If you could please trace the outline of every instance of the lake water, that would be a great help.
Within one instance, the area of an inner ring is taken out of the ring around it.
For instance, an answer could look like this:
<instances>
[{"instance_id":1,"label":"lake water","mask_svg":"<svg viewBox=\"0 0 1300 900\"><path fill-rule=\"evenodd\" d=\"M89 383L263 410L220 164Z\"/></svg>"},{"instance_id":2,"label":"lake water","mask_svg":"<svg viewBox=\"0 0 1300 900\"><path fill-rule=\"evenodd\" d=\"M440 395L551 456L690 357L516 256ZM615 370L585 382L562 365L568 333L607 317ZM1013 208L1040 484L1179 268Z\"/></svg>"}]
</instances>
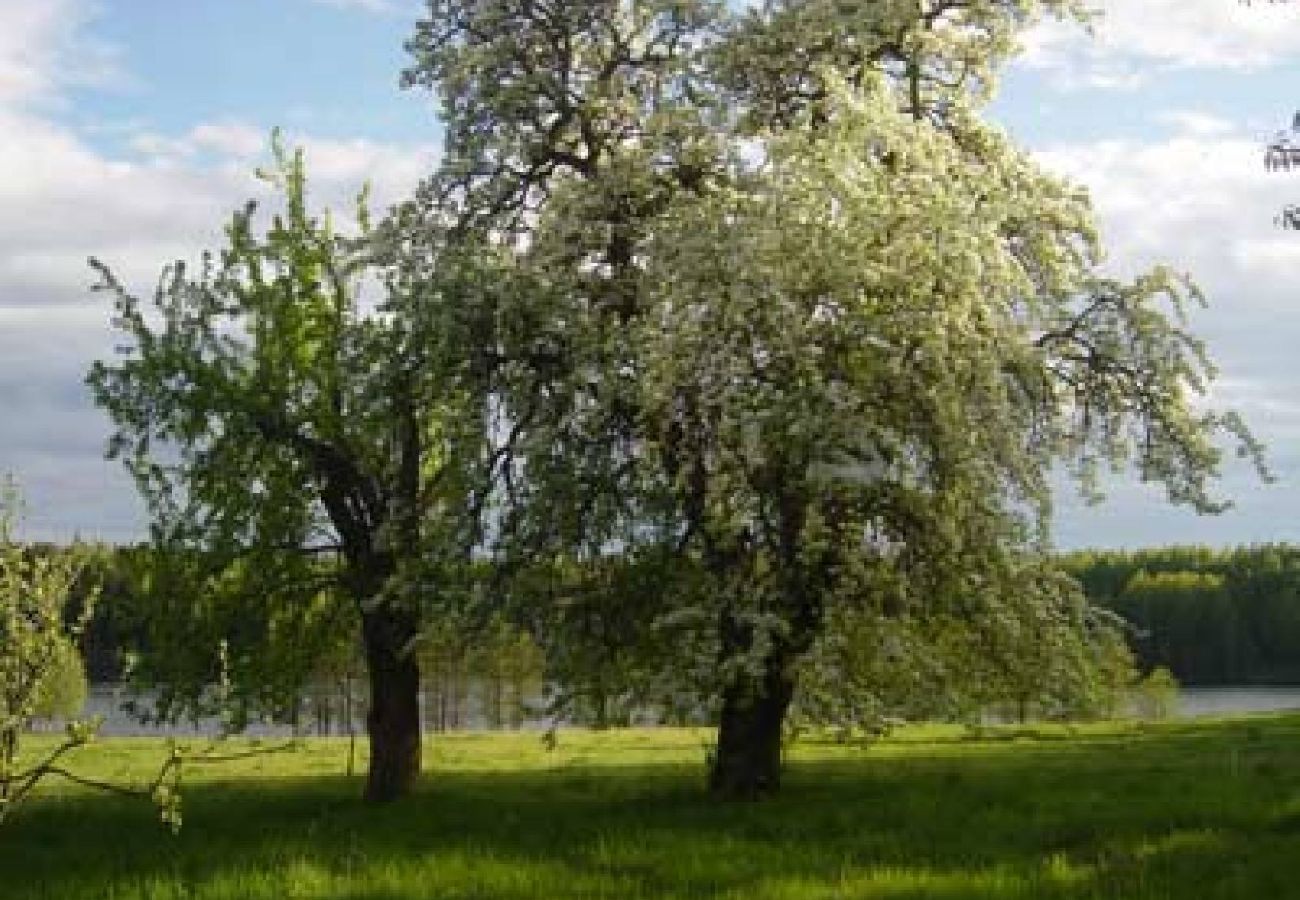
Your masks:
<instances>
[{"instance_id":1,"label":"lake water","mask_svg":"<svg viewBox=\"0 0 1300 900\"><path fill-rule=\"evenodd\" d=\"M1268 687L1190 687L1180 690L1176 711L1177 716L1187 718L1292 710L1300 710L1300 686ZM103 715L104 723L101 733L105 735L159 735L194 736L215 734L219 724L214 720L163 727L144 725L120 708L124 696L119 688L105 685L92 686L85 710L85 716ZM293 730L287 726L262 724L252 724L246 732L251 736L268 737L289 735ZM487 723L471 711L465 720L466 727L483 729ZM545 727L543 722L531 721L524 726L532 728ZM364 722L357 722L357 733L364 733ZM335 723L334 733L342 733L341 723Z\"/></svg>"},{"instance_id":2,"label":"lake water","mask_svg":"<svg viewBox=\"0 0 1300 900\"><path fill-rule=\"evenodd\" d=\"M100 734L106 736L132 736L169 735L179 737L213 736L219 733L222 723L217 719L207 719L196 722L185 720L174 725L154 725L141 723L137 717L123 709L123 705L132 695L118 685L98 684L91 686L82 715L86 718L100 715L103 719ZM463 703L459 713L460 728L482 730L489 728L489 719L479 703L470 700ZM291 725L256 722L250 724L242 734L252 737L286 737L295 734ZM336 704L327 730L330 735L347 735L345 720ZM356 734L365 734L364 714L358 701L354 710ZM306 714L299 735L323 734ZM546 720L524 719L521 726L529 730L542 730L550 725ZM421 707L427 730L434 730L428 725L432 719L426 697L421 694ZM55 728L57 723L37 723L37 727ZM364 695L364 685L357 684L357 695ZM141 702L145 709L151 708L148 704Z\"/></svg>"},{"instance_id":3,"label":"lake water","mask_svg":"<svg viewBox=\"0 0 1300 900\"><path fill-rule=\"evenodd\" d=\"M1285 686L1281 687L1188 687L1180 690L1178 705L1178 715L1185 717L1228 715L1242 713L1300 710L1300 686Z\"/></svg>"}]
</instances>

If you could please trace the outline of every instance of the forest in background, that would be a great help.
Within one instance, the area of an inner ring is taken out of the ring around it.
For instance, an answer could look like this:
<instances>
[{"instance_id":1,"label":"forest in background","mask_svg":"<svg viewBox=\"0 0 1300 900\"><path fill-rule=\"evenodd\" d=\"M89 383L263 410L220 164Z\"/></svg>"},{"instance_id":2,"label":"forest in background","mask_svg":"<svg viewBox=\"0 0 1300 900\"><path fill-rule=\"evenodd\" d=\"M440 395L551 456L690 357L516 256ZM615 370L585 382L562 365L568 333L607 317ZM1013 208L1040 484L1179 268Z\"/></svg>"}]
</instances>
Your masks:
<instances>
[{"instance_id":1,"label":"forest in background","mask_svg":"<svg viewBox=\"0 0 1300 900\"><path fill-rule=\"evenodd\" d=\"M1078 551L1063 555L1064 568L1080 581L1092 602L1118 613L1130 625L1129 643L1145 672L1157 666L1167 666L1183 685L1276 685L1300 683L1300 547L1279 544L1219 549L1203 546L1182 546L1136 550Z\"/></svg>"},{"instance_id":2,"label":"forest in background","mask_svg":"<svg viewBox=\"0 0 1300 900\"><path fill-rule=\"evenodd\" d=\"M496 617L460 629L448 623L427 630L416 650L422 669L423 718L429 731L446 731L476 723L495 728L518 728L530 713L527 701L541 694L544 665L540 648L521 630ZM54 681L81 680L100 685L131 682L151 693L157 690L147 667L140 671L134 662L160 641L185 637L160 635L149 628L149 606L162 598L150 581L150 549L142 546L98 546L87 552L79 580L67 599L64 618L70 623L80 618L88 595L97 594L92 613L77 640L84 666L75 668ZM309 680L300 710L280 710L276 720L299 722L326 734L346 731L349 718L355 722L364 712L364 668L358 635L344 632L326 646L315 640L302 641L303 651L313 655ZM34 544L27 551L37 556L71 552L51 544ZM86 690L70 685L64 694L81 699ZM159 713L140 707L142 719ZM193 638L202 642L197 621ZM604 711L597 709L590 716L599 720Z\"/></svg>"},{"instance_id":3,"label":"forest in background","mask_svg":"<svg viewBox=\"0 0 1300 900\"><path fill-rule=\"evenodd\" d=\"M1061 555L1063 567L1081 583L1090 601L1121 616L1128 625L1127 639L1143 673L1165 666L1185 685L1300 685L1300 547L1278 544L1220 549L1203 546L1181 546L1135 550L1083 550ZM471 702L471 685L486 685L491 698L485 715L505 726L520 721L522 696L539 690L544 673L543 652L530 635L503 622L474 628L471 636L447 627L429 635L421 650L427 674L425 720L435 729L459 727ZM96 683L121 681L127 651L140 649L142 636L139 580L146 548L102 548L82 576L85 585L100 584L102 595L81 642L87 676ZM585 718L601 724L615 724L621 711L604 707L617 697L601 698L601 685L593 685ZM354 677L359 661L343 652L321 662L320 680ZM598 605L637 607L636 598L594 597ZM84 587L69 600L69 617L79 612ZM616 590L636 590L636 584L609 584ZM610 652L618 654L620 641L610 640ZM58 552L57 548L40 546L34 552ZM607 668L612 670L622 663L612 657Z\"/></svg>"}]
</instances>

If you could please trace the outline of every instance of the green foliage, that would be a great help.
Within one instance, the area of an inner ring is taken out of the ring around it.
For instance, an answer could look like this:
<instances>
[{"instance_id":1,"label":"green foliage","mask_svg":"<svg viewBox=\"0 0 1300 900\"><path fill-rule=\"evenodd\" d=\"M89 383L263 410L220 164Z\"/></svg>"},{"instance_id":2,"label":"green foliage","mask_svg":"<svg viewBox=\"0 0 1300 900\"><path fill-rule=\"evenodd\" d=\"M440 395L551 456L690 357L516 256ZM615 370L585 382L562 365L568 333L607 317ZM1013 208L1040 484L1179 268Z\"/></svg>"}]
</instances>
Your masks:
<instances>
[{"instance_id":1,"label":"green foliage","mask_svg":"<svg viewBox=\"0 0 1300 900\"><path fill-rule=\"evenodd\" d=\"M34 717L80 709L85 690L76 641L93 608L95 596L92 590L84 595L82 608L74 612L70 622L65 620L65 608L89 551L76 547L59 553L38 553L18 543L15 533L21 504L15 484L7 479L0 483L0 824L8 817L46 775L45 771L64 751L91 741L98 724L73 721L68 727L68 739L47 758L33 765L20 764L21 737Z\"/></svg>"},{"instance_id":2,"label":"green foliage","mask_svg":"<svg viewBox=\"0 0 1300 900\"><path fill-rule=\"evenodd\" d=\"M71 641L66 641L53 653L48 673L41 686L34 708L34 716L42 718L75 718L80 716L86 700L88 688L85 666L80 653Z\"/></svg>"},{"instance_id":3,"label":"green foliage","mask_svg":"<svg viewBox=\"0 0 1300 900\"><path fill-rule=\"evenodd\" d=\"M1099 612L1098 616L1107 622L1109 626L1095 646L1092 675L1084 701L1073 712L1090 718L1113 719L1128 713L1134 683L1138 681L1139 672L1136 659L1129 646L1127 638L1128 629L1111 617Z\"/></svg>"},{"instance_id":4,"label":"green foliage","mask_svg":"<svg viewBox=\"0 0 1300 900\"><path fill-rule=\"evenodd\" d=\"M663 547L646 546L582 559L558 557L547 564L530 565L514 583L514 601L520 608L516 616L528 622L546 660L546 676L551 692L544 711L554 718L600 728L631 725L639 719L689 725L709 719L716 711L709 706L710 661L700 653L698 623L690 616L679 618L664 614L664 599L669 596L685 606L705 588L700 568Z\"/></svg>"},{"instance_id":5,"label":"green foliage","mask_svg":"<svg viewBox=\"0 0 1300 900\"><path fill-rule=\"evenodd\" d=\"M1161 720L1169 718L1176 711L1179 688L1179 683L1167 667L1159 666L1150 672L1135 685L1132 694L1132 700L1138 715L1146 719Z\"/></svg>"},{"instance_id":6,"label":"green foliage","mask_svg":"<svg viewBox=\"0 0 1300 900\"><path fill-rule=\"evenodd\" d=\"M115 305L115 323L125 338L118 361L96 361L87 381L117 427L107 450L130 469L151 512L154 549L143 557L133 604L120 607L122 618L144 639L138 676L146 686L160 690L159 714L169 718L183 711L209 712L206 692L218 669L215 648L226 640L242 714L282 713L338 617L344 600L333 590L340 567L326 554L309 551L333 541L318 494L311 447L344 435L351 424L365 421L352 405L356 396L376 389L352 382L374 347L356 321L359 263L344 251L343 239L307 213L302 155L286 156L277 143L277 168L267 175L284 190L285 207L262 236L255 231L253 203L235 215L227 229L229 245L219 256L206 255L194 274L179 262L164 270L150 310L120 284L105 265L92 261Z\"/></svg>"},{"instance_id":7,"label":"green foliage","mask_svg":"<svg viewBox=\"0 0 1300 900\"><path fill-rule=\"evenodd\" d=\"M1063 563L1081 582L1091 601L1113 610L1131 624L1131 643L1144 671L1167 666L1180 682L1193 685L1295 683L1300 680L1300 549L1280 544L1238 548L1172 547L1130 551L1082 551L1063 556Z\"/></svg>"},{"instance_id":8,"label":"green foliage","mask_svg":"<svg viewBox=\"0 0 1300 900\"><path fill-rule=\"evenodd\" d=\"M1075 583L1047 564L1029 562L1040 567L1036 575L1021 569L1008 585L1009 594L990 606L987 619L949 615L890 616L865 614L845 605L800 665L799 689L792 717L800 726L832 727L844 734L879 735L900 721L981 721L987 714L1020 721L1045 719L1073 721L1112 718L1122 712L1136 671L1119 619L1088 604Z\"/></svg>"},{"instance_id":9,"label":"green foliage","mask_svg":"<svg viewBox=\"0 0 1300 900\"><path fill-rule=\"evenodd\" d=\"M163 824L178 832L182 822L180 784L185 765L226 760L216 752L217 741L197 750L169 740L166 755L149 780L139 785L123 784L117 776L85 776L69 769L66 761L97 741L100 720L75 718L85 699L85 676L76 645L97 597L94 585L76 587L88 559L95 555L94 549L78 546L54 552L22 547L13 535L19 508L18 494L11 481L0 483L0 826L6 824L48 781L63 780L98 791L154 803ZM31 758L20 752L24 729L35 716L68 715L63 736L54 743L44 741ZM68 619L66 605L75 592L82 604Z\"/></svg>"},{"instance_id":10,"label":"green foliage","mask_svg":"<svg viewBox=\"0 0 1300 900\"><path fill-rule=\"evenodd\" d=\"M92 260L124 340L117 360L96 362L86 380L115 425L107 452L127 465L149 509L153 546L144 582L146 603L135 618L145 635L139 678L158 691L160 717L207 711L218 663L211 648L227 646L236 726L255 717L291 718L319 657L335 652L340 634L361 635L373 690L368 705L372 736L394 758L373 767L367 795L388 800L407 790L419 771L418 673L411 651L426 615L464 600L459 575L478 536L486 498L473 492L486 424L481 395L466 390L477 374L447 348L472 346L459 313L464 286L484 284L495 263L489 252L444 256L436 267L412 269L396 261L402 239L372 232L362 192L351 233L310 212L302 153L288 153L275 136L273 165L263 175L281 194L282 208L262 226L253 202L232 216L225 247L192 269L179 262L165 268L151 304L141 302L101 263Z\"/></svg>"},{"instance_id":11,"label":"green foliage","mask_svg":"<svg viewBox=\"0 0 1300 900\"><path fill-rule=\"evenodd\" d=\"M253 230L253 204L236 214L227 229L229 247L219 256L206 255L194 275L180 262L163 272L150 311L96 261L92 261L116 307L115 323L125 339L117 362L96 362L87 381L117 427L107 451L127 464L151 511L154 549L143 558L137 591L117 611L143 643L137 675L145 686L159 690L159 715L169 719L185 710L211 714L207 689L216 677L218 641L228 644L243 714L282 713L312 660L308 650L321 644L341 601L329 591L338 567L301 549L327 542L306 453L292 449L294 442L339 435L347 423L341 392L362 351L346 327L355 310L355 265L342 256L337 236L305 211L305 182L301 156L284 157L277 145L277 177L286 194L286 208L262 237Z\"/></svg>"},{"instance_id":12,"label":"green foliage","mask_svg":"<svg viewBox=\"0 0 1300 900\"><path fill-rule=\"evenodd\" d=\"M910 3L773 2L742 7L708 0L542 5L511 0L433 0L413 36L407 83L435 88L443 104L447 143L443 165L406 211L417 246L473 236L510 249L514 292L470 299L490 326L491 403L503 423L490 437L502 459L500 557L509 565L559 558L598 573L606 556L667 551L700 583L685 591L662 590L630 616L619 611L582 660L601 685L603 662L651 673L619 630L672 643L677 679L640 678L664 696L693 691L699 708L722 709L723 727L774 703L778 721L798 671L824 669L856 721L974 670L989 699L1032 702L1054 714L1109 707L1125 670L1123 648L1056 573L1046 555L1052 472L1064 463L1091 494L1099 467L1132 465L1176 501L1210 513L1224 506L1212 493L1225 435L1258 462L1260 449L1234 414L1203 410L1198 401L1215 374L1204 347L1186 328L1185 313L1203 299L1191 280L1162 266L1124 283L1097 274L1101 252L1086 194L1048 172L980 117L996 73L1029 23L1044 13L1082 16L1082 3L1009 0L950 5L938 16ZM956 686L927 699L934 705L973 705ZM567 591L552 594L561 621L575 608Z\"/></svg>"},{"instance_id":13,"label":"green foliage","mask_svg":"<svg viewBox=\"0 0 1300 900\"><path fill-rule=\"evenodd\" d=\"M1050 174L981 117L995 78L1024 28L1044 13L1085 18L1079 0L987 0L943 6L781 0L748 6L705 0L538 4L521 0L432 0L411 41L407 84L435 87L443 103L447 147L439 171L373 235L356 244L307 214L302 158L276 152L287 211L259 235L250 206L232 221L228 249L194 276L169 268L149 312L100 266L129 344L119 365L96 364L89 383L118 426L109 450L129 465L150 505L161 555L151 583L151 645L165 704L200 705L214 664L191 649L223 640L243 709L281 712L350 614L359 617L373 685L369 718L398 727L414 755L415 651L436 671L442 703L458 709L476 666L504 720L506 688L534 677L541 647L561 694L553 702L603 725L647 705L720 715L719 767L735 756L728 733L773 732L803 676L802 709L855 726L929 709L961 716L1000 702L1058 718L1111 711L1132 667L1113 620L1094 611L1048 557L1052 471L1065 464L1091 494L1099 467L1131 465L1175 501L1212 513L1225 435L1258 464L1261 451L1236 415L1202 408L1215 369L1184 318L1203 299L1191 280L1160 265L1126 283L1099 275L1101 249L1085 192ZM361 278L383 281L379 309L362 304ZM371 772L418 770L412 758ZM491 556L491 580L468 562ZM509 599L484 596L508 582Z\"/></svg>"}]
</instances>

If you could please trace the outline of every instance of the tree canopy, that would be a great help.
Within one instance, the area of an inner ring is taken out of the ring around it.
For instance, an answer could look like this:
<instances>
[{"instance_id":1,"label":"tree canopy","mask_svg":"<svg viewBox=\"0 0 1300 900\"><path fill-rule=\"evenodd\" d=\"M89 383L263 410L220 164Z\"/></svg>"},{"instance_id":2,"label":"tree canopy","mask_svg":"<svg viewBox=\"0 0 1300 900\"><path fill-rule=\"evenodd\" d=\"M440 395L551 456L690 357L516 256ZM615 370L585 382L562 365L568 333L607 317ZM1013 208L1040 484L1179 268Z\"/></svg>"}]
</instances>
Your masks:
<instances>
[{"instance_id":1,"label":"tree canopy","mask_svg":"<svg viewBox=\"0 0 1300 900\"><path fill-rule=\"evenodd\" d=\"M1053 466L1067 464L1090 490L1098 467L1132 464L1143 479L1164 483L1170 500L1212 513L1223 433L1256 458L1259 450L1235 416L1206 410L1196 401L1214 374L1203 347L1185 328L1184 310L1202 299L1189 279L1160 267L1126 283L1099 276L1100 247L1084 192L1048 174L979 116L1019 31L1041 14L1083 15L1074 2L858 3L776 0L740 10L703 0L566 3L434 0L409 45L415 59L405 80L438 90L446 124L446 160L408 212L413 229L432 243L471 234L513 249L520 290L497 308L496 365L486 384L503 417L505 555L542 546L591 558L637 546L665 546L704 575L703 589L665 592L645 629L677 632L677 671L700 674L722 723L710 781L721 794L751 796L777 786L780 727L795 692L797 667L845 610L893 621L947 616L996 639L1018 620L1066 645L1085 645L1089 633L1075 588L1042 574ZM1014 653L1015 642L989 641L989 654Z\"/></svg>"},{"instance_id":2,"label":"tree canopy","mask_svg":"<svg viewBox=\"0 0 1300 900\"><path fill-rule=\"evenodd\" d=\"M640 682L633 696L690 697L720 722L709 782L719 795L749 797L777 789L782 728L795 697L835 689L868 706L912 675L912 692L941 690L957 704L1012 699L1067 705L1094 693L1097 674L1122 668L1113 621L1096 613L1048 556L1053 473L1064 466L1093 494L1099 470L1128 467L1202 513L1225 507L1212 490L1228 443L1260 465L1260 449L1238 418L1201 402L1215 369L1185 317L1203 298L1190 278L1160 266L1127 282L1106 277L1086 192L1047 172L981 116L1019 34L1043 14L1086 19L1083 0L773 0L742 6L718 0L431 0L408 45L407 85L437 91L445 129L443 161L409 201L355 241L308 214L301 158L276 153L286 209L259 235L251 206L233 218L227 249L194 272L168 268L148 310L99 265L127 341L121 360L96 364L89 383L117 426L110 448L137 476L168 563L156 573L184 664L165 674L195 701L210 674L193 647L225 638L250 703L270 702L253 685L292 686L342 614L359 617L370 679L371 798L388 799L408 789L420 765L417 642L446 605L470 594L526 623L589 702L604 694L611 665ZM593 589L626 584L630 602L592 601ZM973 670L989 692L955 689Z\"/></svg>"},{"instance_id":3,"label":"tree canopy","mask_svg":"<svg viewBox=\"0 0 1300 900\"><path fill-rule=\"evenodd\" d=\"M150 307L128 292L102 263L94 263L116 307L116 324L126 339L118 360L97 362L87 381L116 426L108 453L125 461L148 504L158 556L152 570L151 664L166 706L198 705L214 675L218 644L229 646L232 679L245 710L277 711L293 701L316 656L339 637L341 617L359 617L372 689L368 711L372 750L367 796L385 800L405 792L420 769L418 669L412 650L427 609L454 593L455 570L474 542L467 469L480 429L447 346L459 337L445 321L435 326L422 311L442 308L429 298L456 291L456 275L411 284L374 255L364 197L359 202L355 235L347 236L309 212L302 156L275 144L276 166L266 174L283 192L284 207L260 233L252 203L236 214L227 230L228 246L192 272L179 262L164 271Z\"/></svg>"}]
</instances>

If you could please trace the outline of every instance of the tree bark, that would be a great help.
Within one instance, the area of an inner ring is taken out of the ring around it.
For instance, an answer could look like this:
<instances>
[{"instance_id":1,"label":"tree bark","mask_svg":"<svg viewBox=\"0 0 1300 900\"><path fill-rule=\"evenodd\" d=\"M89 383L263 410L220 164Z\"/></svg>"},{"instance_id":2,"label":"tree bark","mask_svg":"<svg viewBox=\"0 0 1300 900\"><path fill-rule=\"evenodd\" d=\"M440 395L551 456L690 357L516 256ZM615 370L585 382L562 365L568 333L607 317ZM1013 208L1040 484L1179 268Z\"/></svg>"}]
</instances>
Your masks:
<instances>
[{"instance_id":1,"label":"tree bark","mask_svg":"<svg viewBox=\"0 0 1300 900\"><path fill-rule=\"evenodd\" d=\"M381 803L390 802L410 793L421 771L421 732L419 702L420 683L418 662L410 644L416 633L415 623L399 612L381 609L363 615L363 632L370 678L370 704L367 716L367 726L370 739L370 759L365 795L367 801Z\"/></svg>"},{"instance_id":2,"label":"tree bark","mask_svg":"<svg viewBox=\"0 0 1300 900\"><path fill-rule=\"evenodd\" d=\"M783 655L774 651L764 663L764 673L761 679L737 681L724 691L717 746L710 770L709 787L713 795L726 799L754 800L774 793L779 789L782 765L782 726L793 695L794 679L788 672Z\"/></svg>"}]
</instances>

